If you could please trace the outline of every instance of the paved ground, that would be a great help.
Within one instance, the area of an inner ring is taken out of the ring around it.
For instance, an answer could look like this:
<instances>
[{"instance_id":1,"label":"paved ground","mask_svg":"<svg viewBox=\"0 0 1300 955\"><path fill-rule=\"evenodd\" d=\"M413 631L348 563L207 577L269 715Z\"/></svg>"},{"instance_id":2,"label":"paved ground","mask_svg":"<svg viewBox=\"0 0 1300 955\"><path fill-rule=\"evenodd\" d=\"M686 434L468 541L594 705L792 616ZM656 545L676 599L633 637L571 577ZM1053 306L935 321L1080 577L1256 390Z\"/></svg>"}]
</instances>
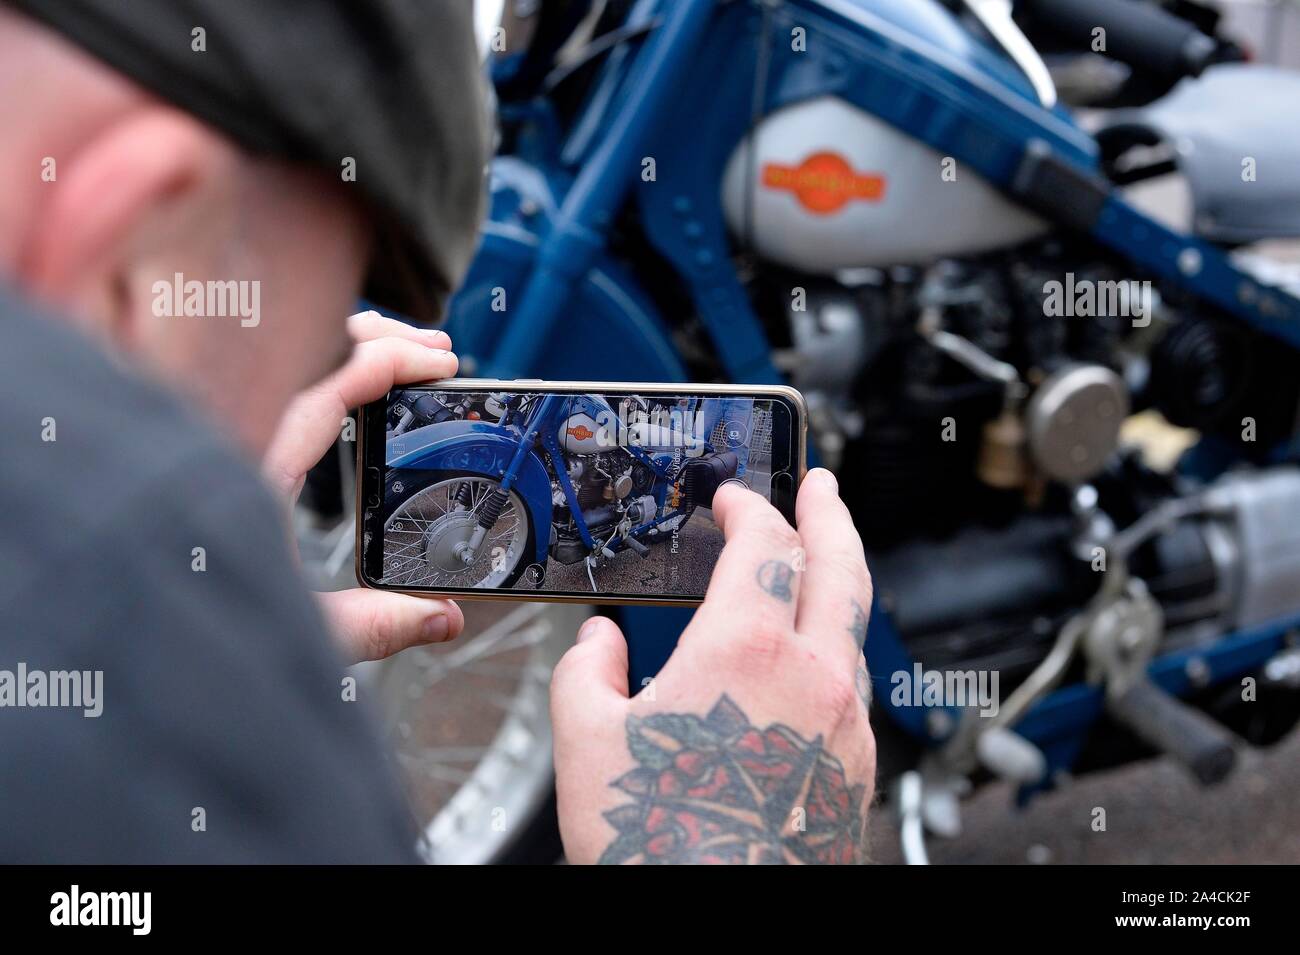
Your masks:
<instances>
[{"instance_id":1,"label":"paved ground","mask_svg":"<svg viewBox=\"0 0 1300 955\"><path fill-rule=\"evenodd\" d=\"M693 594L705 592L712 568L723 545L722 533L712 521L711 510L696 509L675 540L652 545L648 557L642 558L630 551L623 551L595 571L596 583L603 590L613 592ZM584 563L565 565L550 560L545 581L545 589L591 592ZM524 584L520 589L531 589Z\"/></svg>"},{"instance_id":2,"label":"paved ground","mask_svg":"<svg viewBox=\"0 0 1300 955\"><path fill-rule=\"evenodd\" d=\"M1220 786L1209 790L1200 789L1175 763L1162 759L1078 779L1065 790L1043 796L1019 812L1013 805L1011 787L1000 783L981 791L964 803L964 834L953 841L929 840L931 863L952 864L1082 864L1300 863L1300 734L1294 733L1273 749L1243 751L1238 770ZM872 821L873 858L882 863L900 863L897 829L888 807L881 806ZM1106 809L1107 832L1094 832L1091 828L1094 806Z\"/></svg>"},{"instance_id":3,"label":"paved ground","mask_svg":"<svg viewBox=\"0 0 1300 955\"><path fill-rule=\"evenodd\" d=\"M652 545L650 554L643 558L628 550L622 551L595 572L596 583L601 590L611 592L680 594L701 594L706 591L711 572L725 541L708 508L697 508L675 539ZM546 572L545 590L592 592L584 563L564 565L550 559ZM756 492L769 496L771 489L771 476L764 464L751 469L747 478ZM515 589L532 590L532 586L521 580Z\"/></svg>"}]
</instances>

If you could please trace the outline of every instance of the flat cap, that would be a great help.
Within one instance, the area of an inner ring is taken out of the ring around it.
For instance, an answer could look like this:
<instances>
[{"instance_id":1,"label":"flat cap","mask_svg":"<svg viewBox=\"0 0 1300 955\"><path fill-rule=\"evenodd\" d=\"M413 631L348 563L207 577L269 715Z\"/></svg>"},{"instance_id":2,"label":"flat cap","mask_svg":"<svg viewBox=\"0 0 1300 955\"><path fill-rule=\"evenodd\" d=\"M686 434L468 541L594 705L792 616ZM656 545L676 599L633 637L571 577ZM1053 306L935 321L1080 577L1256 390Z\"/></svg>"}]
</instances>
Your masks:
<instances>
[{"instance_id":1,"label":"flat cap","mask_svg":"<svg viewBox=\"0 0 1300 955\"><path fill-rule=\"evenodd\" d=\"M472 0L7 0L148 89L216 127L253 152L304 162L343 177L346 159L353 160L356 188L377 219L379 230L365 294L375 302L423 320L435 319L469 264L483 210L490 136L484 77L475 46Z\"/></svg>"}]
</instances>

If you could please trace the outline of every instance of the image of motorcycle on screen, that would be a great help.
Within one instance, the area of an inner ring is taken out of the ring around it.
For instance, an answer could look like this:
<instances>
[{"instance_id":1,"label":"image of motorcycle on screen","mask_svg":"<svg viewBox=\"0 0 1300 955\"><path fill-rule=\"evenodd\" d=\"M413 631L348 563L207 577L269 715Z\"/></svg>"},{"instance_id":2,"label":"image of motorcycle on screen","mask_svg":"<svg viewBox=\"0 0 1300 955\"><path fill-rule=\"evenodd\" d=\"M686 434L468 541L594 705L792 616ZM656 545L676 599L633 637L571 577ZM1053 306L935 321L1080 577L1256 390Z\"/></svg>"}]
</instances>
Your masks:
<instances>
[{"instance_id":1,"label":"image of motorcycle on screen","mask_svg":"<svg viewBox=\"0 0 1300 955\"><path fill-rule=\"evenodd\" d=\"M496 589L518 587L549 592L700 596L722 545L721 534L706 515L718 485L736 479L765 494L769 484L770 409L754 399L574 394L440 392L408 389L389 396L383 530L384 584L412 588ZM665 559L651 562L654 546L665 545Z\"/></svg>"}]
</instances>

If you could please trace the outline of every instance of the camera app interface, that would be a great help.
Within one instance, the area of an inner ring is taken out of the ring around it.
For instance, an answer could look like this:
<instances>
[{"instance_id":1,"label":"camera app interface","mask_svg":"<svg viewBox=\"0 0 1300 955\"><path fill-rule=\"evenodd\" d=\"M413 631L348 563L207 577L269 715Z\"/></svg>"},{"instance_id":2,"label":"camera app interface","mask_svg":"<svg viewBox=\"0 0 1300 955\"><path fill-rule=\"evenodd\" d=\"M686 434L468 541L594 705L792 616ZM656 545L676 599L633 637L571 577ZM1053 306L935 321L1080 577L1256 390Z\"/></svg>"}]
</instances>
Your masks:
<instances>
[{"instance_id":1,"label":"camera app interface","mask_svg":"<svg viewBox=\"0 0 1300 955\"><path fill-rule=\"evenodd\" d=\"M715 492L725 482L738 481L771 499L773 415L789 413L778 401L754 397L433 391L407 389L389 394L382 506L382 584L407 589L518 589L552 594L702 597L724 542L711 510Z\"/></svg>"}]
</instances>

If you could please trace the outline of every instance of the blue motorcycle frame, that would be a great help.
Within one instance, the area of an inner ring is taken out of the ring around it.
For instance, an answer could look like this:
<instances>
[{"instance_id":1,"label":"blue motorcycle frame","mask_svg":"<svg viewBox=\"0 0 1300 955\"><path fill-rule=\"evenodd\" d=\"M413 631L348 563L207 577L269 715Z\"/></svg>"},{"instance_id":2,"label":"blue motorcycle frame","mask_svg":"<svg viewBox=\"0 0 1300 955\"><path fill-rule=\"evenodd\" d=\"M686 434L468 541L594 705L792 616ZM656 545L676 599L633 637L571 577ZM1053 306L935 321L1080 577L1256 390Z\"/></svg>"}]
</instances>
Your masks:
<instances>
[{"instance_id":1,"label":"blue motorcycle frame","mask_svg":"<svg viewBox=\"0 0 1300 955\"><path fill-rule=\"evenodd\" d=\"M516 151L493 162L490 220L466 282L452 303L447 326L468 372L496 377L601 378L612 380L684 381L686 367L650 297L607 247L612 222L625 203L635 202L647 238L687 288L713 350L733 382L781 383L766 337L734 269L719 196L724 163L757 118L785 106L824 95L839 97L969 168L1015 201L1067 229L1086 234L1148 273L1168 281L1293 347L1300 346L1300 301L1239 271L1219 248L1156 222L1129 204L1100 173L1097 144L1062 110L1041 107L1030 83L1009 59L981 43L935 0L788 0L780 5L721 0L640 0L628 16L627 41L609 52L579 114L564 133L545 99L507 107L527 128ZM1216 684L1257 668L1280 648L1292 619L1225 636L1204 648L1161 656L1150 665L1150 679L1177 696L1190 692L1189 663ZM1104 702L1100 687L1078 684L1057 689L1026 713L1015 729L1044 751L1049 779L1070 768ZM914 665L887 612L875 602L866 652L880 706L899 727L930 745L943 741L935 728L957 722L931 719L927 708L891 704L887 675ZM691 612L672 608L631 608L623 615L634 691L665 662ZM1209 477L1231 464L1217 449L1200 448L1201 476ZM641 181L642 158L655 157L655 182ZM793 29L806 31L806 49L791 51Z\"/></svg>"},{"instance_id":2,"label":"blue motorcycle frame","mask_svg":"<svg viewBox=\"0 0 1300 955\"><path fill-rule=\"evenodd\" d=\"M528 402L528 395L512 395L505 401L505 412L496 424L480 421L452 421L428 425L387 440L386 459L390 474L407 470L448 470L480 475L498 484L504 492L515 491L523 501L534 531L533 562L546 567L553 516L551 477L559 483L580 537L588 551L602 547L615 554L628 548L627 539L643 542L657 534L657 529L683 513L665 504L680 467L680 454L628 445L623 449L654 473L653 492L657 516L632 528L626 537L601 541L594 538L579 503L557 436L570 415L584 413L596 421L615 412L600 395L547 394ZM706 440L703 451L716 450Z\"/></svg>"}]
</instances>

